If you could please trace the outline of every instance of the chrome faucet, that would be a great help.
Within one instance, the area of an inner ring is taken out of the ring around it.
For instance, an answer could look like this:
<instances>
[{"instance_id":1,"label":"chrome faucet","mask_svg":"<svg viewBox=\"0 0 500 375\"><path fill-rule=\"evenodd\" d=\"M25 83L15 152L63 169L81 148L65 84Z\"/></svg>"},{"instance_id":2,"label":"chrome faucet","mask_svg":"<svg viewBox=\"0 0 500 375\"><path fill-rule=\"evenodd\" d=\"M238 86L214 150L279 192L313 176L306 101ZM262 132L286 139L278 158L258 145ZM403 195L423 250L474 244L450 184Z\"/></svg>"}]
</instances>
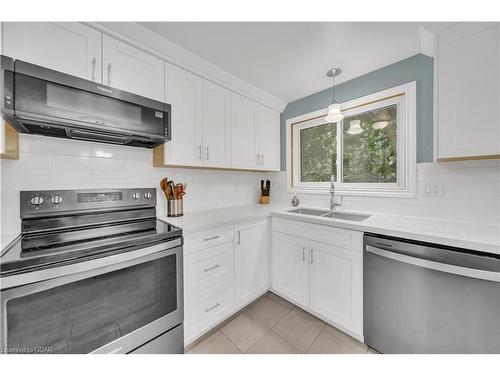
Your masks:
<instances>
[{"instance_id":1,"label":"chrome faucet","mask_svg":"<svg viewBox=\"0 0 500 375\"><path fill-rule=\"evenodd\" d=\"M330 184L330 210L333 211L334 211L336 207L340 207L342 204L342 196L340 196L340 203L337 203L335 199L335 178L332 174Z\"/></svg>"}]
</instances>

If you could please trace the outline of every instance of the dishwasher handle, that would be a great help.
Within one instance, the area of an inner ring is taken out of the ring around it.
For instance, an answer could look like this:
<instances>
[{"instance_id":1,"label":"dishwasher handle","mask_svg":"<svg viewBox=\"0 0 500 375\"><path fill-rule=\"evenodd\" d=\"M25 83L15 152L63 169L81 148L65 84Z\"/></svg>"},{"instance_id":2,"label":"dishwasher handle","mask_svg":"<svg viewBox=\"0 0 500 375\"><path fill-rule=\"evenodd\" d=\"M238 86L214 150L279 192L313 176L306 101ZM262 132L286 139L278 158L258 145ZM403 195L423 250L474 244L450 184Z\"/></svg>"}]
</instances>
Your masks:
<instances>
[{"instance_id":1,"label":"dishwasher handle","mask_svg":"<svg viewBox=\"0 0 500 375\"><path fill-rule=\"evenodd\" d=\"M373 254L386 258L400 262L423 268L431 269L437 271L485 280L487 280L500 283L500 272L496 272L464 267L418 258L375 247L370 245L366 245L366 251Z\"/></svg>"}]
</instances>

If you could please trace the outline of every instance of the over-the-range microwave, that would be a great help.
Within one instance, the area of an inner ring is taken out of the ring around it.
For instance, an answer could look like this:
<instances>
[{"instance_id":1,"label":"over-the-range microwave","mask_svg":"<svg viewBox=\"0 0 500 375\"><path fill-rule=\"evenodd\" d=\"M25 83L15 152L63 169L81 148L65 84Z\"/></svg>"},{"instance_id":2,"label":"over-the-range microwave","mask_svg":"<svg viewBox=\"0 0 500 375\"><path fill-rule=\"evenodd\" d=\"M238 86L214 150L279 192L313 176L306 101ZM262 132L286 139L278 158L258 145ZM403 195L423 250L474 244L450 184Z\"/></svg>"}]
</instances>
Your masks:
<instances>
[{"instance_id":1,"label":"over-the-range microwave","mask_svg":"<svg viewBox=\"0 0 500 375\"><path fill-rule=\"evenodd\" d=\"M73 76L5 56L1 56L1 113L5 121L21 132L49 136L150 148L171 140L171 106L165 103Z\"/></svg>"}]
</instances>

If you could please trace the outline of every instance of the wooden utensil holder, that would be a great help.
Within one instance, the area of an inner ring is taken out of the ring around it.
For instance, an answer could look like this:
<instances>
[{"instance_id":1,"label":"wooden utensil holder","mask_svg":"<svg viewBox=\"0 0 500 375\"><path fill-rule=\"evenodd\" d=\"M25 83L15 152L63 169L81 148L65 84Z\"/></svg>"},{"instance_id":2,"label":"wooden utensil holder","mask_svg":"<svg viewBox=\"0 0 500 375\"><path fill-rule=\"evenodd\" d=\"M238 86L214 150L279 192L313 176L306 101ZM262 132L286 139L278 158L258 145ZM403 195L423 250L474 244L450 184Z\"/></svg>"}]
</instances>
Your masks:
<instances>
[{"instance_id":1,"label":"wooden utensil holder","mask_svg":"<svg viewBox=\"0 0 500 375\"><path fill-rule=\"evenodd\" d=\"M270 197L268 196L261 196L260 199L260 204L269 204L270 202Z\"/></svg>"}]
</instances>

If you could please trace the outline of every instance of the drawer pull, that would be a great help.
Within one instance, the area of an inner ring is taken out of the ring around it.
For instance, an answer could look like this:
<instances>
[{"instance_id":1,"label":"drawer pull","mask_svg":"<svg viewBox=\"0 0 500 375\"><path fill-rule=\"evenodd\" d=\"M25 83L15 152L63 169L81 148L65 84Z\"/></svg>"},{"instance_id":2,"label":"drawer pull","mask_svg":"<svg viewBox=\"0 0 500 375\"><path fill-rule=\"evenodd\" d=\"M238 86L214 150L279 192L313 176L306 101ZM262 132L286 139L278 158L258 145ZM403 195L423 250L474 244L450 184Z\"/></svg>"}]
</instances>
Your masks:
<instances>
[{"instance_id":1,"label":"drawer pull","mask_svg":"<svg viewBox=\"0 0 500 375\"><path fill-rule=\"evenodd\" d=\"M207 241L215 240L216 239L220 238L220 236L216 235L216 236L205 238L202 240L206 242Z\"/></svg>"},{"instance_id":2,"label":"drawer pull","mask_svg":"<svg viewBox=\"0 0 500 375\"><path fill-rule=\"evenodd\" d=\"M206 313L209 312L214 309L220 306L220 303L216 302L214 305L208 308L205 308L205 311Z\"/></svg>"},{"instance_id":3,"label":"drawer pull","mask_svg":"<svg viewBox=\"0 0 500 375\"><path fill-rule=\"evenodd\" d=\"M212 266L204 269L204 272L207 272L215 269L221 266L218 264L216 264Z\"/></svg>"}]
</instances>

